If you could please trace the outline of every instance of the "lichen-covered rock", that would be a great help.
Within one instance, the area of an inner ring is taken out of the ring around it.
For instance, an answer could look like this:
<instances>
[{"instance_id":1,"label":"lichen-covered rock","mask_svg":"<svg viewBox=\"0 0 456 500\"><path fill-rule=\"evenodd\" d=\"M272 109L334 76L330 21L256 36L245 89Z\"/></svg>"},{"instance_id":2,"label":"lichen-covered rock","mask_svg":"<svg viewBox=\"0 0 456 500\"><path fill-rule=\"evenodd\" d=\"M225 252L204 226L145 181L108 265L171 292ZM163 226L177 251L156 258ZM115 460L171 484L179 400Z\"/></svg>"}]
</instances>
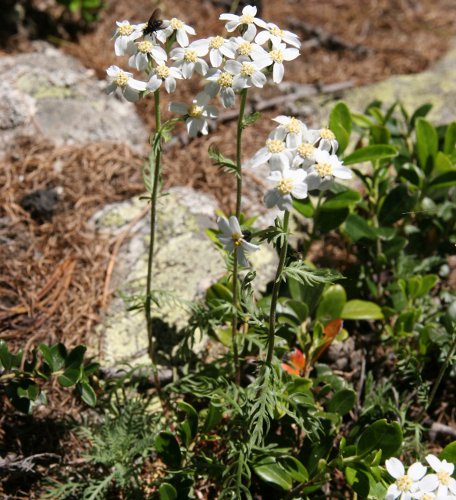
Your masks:
<instances>
[{"instance_id":1,"label":"lichen-covered rock","mask_svg":"<svg viewBox=\"0 0 456 500\"><path fill-rule=\"evenodd\" d=\"M173 188L159 199L156 238L156 250L154 260L153 287L161 301L160 307L154 306L154 314L167 330L166 335L173 335L173 330L184 328L189 318L188 302L204 295L205 290L226 272L223 257L205 233L206 228L216 227L215 221L216 201L209 195L186 188ZM143 311L127 311L128 305L124 298L144 294L146 276L149 239L149 216L144 216L131 230L131 237L124 243L116 260L115 270L111 284L118 292L112 301L98 332L102 335L102 355L105 362L114 364L124 360L139 362L146 361L147 334ZM117 235L124 231L127 225L144 210L145 201L136 198L129 201L106 206L93 217L92 222L99 231ZM251 261L258 274L257 286L264 288L267 282L272 279L276 265L276 254L264 244L261 251L255 253Z\"/></svg>"},{"instance_id":2,"label":"lichen-covered rock","mask_svg":"<svg viewBox=\"0 0 456 500\"><path fill-rule=\"evenodd\" d=\"M100 141L112 141L128 143L135 150L142 151L147 138L145 129L132 104L105 94L104 89L106 83L95 78L93 71L83 67L77 60L59 51L48 44L42 42L35 45L37 51L30 53L24 53L0 58L0 72L2 76L0 87L0 149L4 149L16 137L25 135L42 137L58 145L65 144L82 144Z\"/></svg>"}]
</instances>

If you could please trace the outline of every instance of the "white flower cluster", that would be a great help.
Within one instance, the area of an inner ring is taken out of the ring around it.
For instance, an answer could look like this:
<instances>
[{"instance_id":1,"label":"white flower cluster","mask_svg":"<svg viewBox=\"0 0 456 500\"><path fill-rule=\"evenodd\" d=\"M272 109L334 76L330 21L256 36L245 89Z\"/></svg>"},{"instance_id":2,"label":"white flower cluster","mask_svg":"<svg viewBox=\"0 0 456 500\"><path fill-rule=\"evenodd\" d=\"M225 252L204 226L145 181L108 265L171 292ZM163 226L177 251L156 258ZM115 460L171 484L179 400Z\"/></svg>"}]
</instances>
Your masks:
<instances>
[{"instance_id":1,"label":"white flower cluster","mask_svg":"<svg viewBox=\"0 0 456 500\"><path fill-rule=\"evenodd\" d=\"M280 210L291 210L293 197L297 199L304 199L310 190L322 190L327 189L335 178L346 180L352 177L351 170L343 165L336 155L338 144L332 131L328 129L309 129L297 118L280 115L273 120L279 124L270 134L264 147L258 150L251 160L245 165L249 167L256 167L263 164L268 164L271 170L267 180L272 183L272 188L265 194L265 202L268 209L278 205Z\"/></svg>"},{"instance_id":2,"label":"white flower cluster","mask_svg":"<svg viewBox=\"0 0 456 500\"><path fill-rule=\"evenodd\" d=\"M387 459L385 463L388 472L396 481L388 487L385 500L393 500L398 498L401 500L410 500L414 499L429 500L436 499L440 500L447 499L451 499L456 500L456 480L452 477L454 470L454 464L450 463L445 460L440 460L434 455L430 454L426 456L426 460L433 472L426 474L427 467L418 462L411 465L406 473L403 464L396 458Z\"/></svg>"},{"instance_id":3,"label":"white flower cluster","mask_svg":"<svg viewBox=\"0 0 456 500\"><path fill-rule=\"evenodd\" d=\"M253 86L262 88L267 81L266 74L271 73L274 83L280 83L284 75L284 62L292 60L299 56L300 41L296 35L264 21L256 17L257 9L253 6L245 6L242 11L242 15L222 14L219 19L227 21L225 26L228 34L238 30L238 35L229 37L215 36L190 43L187 35L195 35L195 30L178 19L158 20L152 30L148 23L132 24L128 21L117 22L117 28L114 34L114 45L116 56L129 55L129 66L140 72L145 72L147 81L135 79L132 73L124 71L117 66L111 66L107 71L109 82L107 93L120 89L125 98L130 101L135 101L150 92L155 92L162 84L168 93L175 92L176 80L191 78L195 72L207 79L204 89L189 105L182 103L171 103L170 110L182 115L186 123L188 132L192 136L208 133L207 119L216 117L218 111L208 104L211 98L218 96L224 108L234 106L236 93Z\"/></svg>"}]
</instances>

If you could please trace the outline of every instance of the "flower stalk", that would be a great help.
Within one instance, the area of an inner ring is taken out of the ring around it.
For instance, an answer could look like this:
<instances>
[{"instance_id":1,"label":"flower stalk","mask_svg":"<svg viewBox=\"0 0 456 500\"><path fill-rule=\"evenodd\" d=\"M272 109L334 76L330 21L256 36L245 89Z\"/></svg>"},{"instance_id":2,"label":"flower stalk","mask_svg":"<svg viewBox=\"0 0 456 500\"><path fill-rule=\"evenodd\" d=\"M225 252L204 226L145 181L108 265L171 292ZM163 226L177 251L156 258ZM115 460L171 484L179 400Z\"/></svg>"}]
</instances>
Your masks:
<instances>
[{"instance_id":1,"label":"flower stalk","mask_svg":"<svg viewBox=\"0 0 456 500\"><path fill-rule=\"evenodd\" d=\"M272 360L274 348L275 335L276 313L280 284L288 247L288 231L290 212L285 209L283 221L283 231L284 237L280 253L279 262L276 273L273 286L270 309L269 320L268 343L268 348L266 360L266 364L270 364Z\"/></svg>"}]
</instances>

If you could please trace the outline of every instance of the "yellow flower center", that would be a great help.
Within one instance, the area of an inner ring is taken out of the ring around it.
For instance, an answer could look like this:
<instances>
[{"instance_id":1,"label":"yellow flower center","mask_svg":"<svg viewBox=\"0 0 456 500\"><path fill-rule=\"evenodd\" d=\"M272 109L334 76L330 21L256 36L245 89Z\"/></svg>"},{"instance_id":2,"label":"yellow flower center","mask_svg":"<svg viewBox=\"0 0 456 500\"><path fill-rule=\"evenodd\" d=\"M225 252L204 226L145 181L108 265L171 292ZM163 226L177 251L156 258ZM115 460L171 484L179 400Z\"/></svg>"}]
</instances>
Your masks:
<instances>
[{"instance_id":1,"label":"yellow flower center","mask_svg":"<svg viewBox=\"0 0 456 500\"><path fill-rule=\"evenodd\" d=\"M270 30L271 35L276 36L282 38L284 34L282 30L277 27L275 27Z\"/></svg>"},{"instance_id":2,"label":"yellow flower center","mask_svg":"<svg viewBox=\"0 0 456 500\"><path fill-rule=\"evenodd\" d=\"M125 25L119 26L117 31L120 36L127 36L131 35L134 30L133 26L129 24L127 24Z\"/></svg>"},{"instance_id":3,"label":"yellow flower center","mask_svg":"<svg viewBox=\"0 0 456 500\"><path fill-rule=\"evenodd\" d=\"M156 71L157 76L160 78L164 79L168 77L170 73L170 69L165 65L164 64L157 66Z\"/></svg>"},{"instance_id":4,"label":"yellow flower center","mask_svg":"<svg viewBox=\"0 0 456 500\"><path fill-rule=\"evenodd\" d=\"M224 38L220 36L216 36L211 39L209 46L214 49L218 49L222 46L224 42Z\"/></svg>"},{"instance_id":5,"label":"yellow flower center","mask_svg":"<svg viewBox=\"0 0 456 500\"><path fill-rule=\"evenodd\" d=\"M238 49L237 49L240 55L250 55L250 54L252 50L252 46L250 42L246 41L239 43Z\"/></svg>"},{"instance_id":6,"label":"yellow flower center","mask_svg":"<svg viewBox=\"0 0 456 500\"><path fill-rule=\"evenodd\" d=\"M424 500L432 500L436 497L431 493L425 493L419 497L421 498L419 499Z\"/></svg>"},{"instance_id":7,"label":"yellow flower center","mask_svg":"<svg viewBox=\"0 0 456 500\"><path fill-rule=\"evenodd\" d=\"M411 487L412 487L413 483L412 479L407 475L403 475L396 480L396 484L400 492L409 492Z\"/></svg>"},{"instance_id":8,"label":"yellow flower center","mask_svg":"<svg viewBox=\"0 0 456 500\"><path fill-rule=\"evenodd\" d=\"M223 72L225 73L221 73L217 81L218 84L222 87L227 88L232 86L233 79L233 75L229 74L231 73Z\"/></svg>"},{"instance_id":9,"label":"yellow flower center","mask_svg":"<svg viewBox=\"0 0 456 500\"><path fill-rule=\"evenodd\" d=\"M286 128L287 132L292 134L296 134L300 133L301 129L301 125L298 119L292 117L288 123L286 124Z\"/></svg>"},{"instance_id":10,"label":"yellow flower center","mask_svg":"<svg viewBox=\"0 0 456 500\"><path fill-rule=\"evenodd\" d=\"M137 43L137 47L139 52L144 53L149 53L151 50L153 46L151 42L149 41L142 41Z\"/></svg>"},{"instance_id":11,"label":"yellow flower center","mask_svg":"<svg viewBox=\"0 0 456 500\"><path fill-rule=\"evenodd\" d=\"M254 16L247 14L245 14L240 17L239 22L242 24L249 24L253 23L254 17Z\"/></svg>"},{"instance_id":12,"label":"yellow flower center","mask_svg":"<svg viewBox=\"0 0 456 500\"><path fill-rule=\"evenodd\" d=\"M187 62L196 62L198 58L198 56L195 50L191 49L186 49L184 55L184 60Z\"/></svg>"},{"instance_id":13,"label":"yellow flower center","mask_svg":"<svg viewBox=\"0 0 456 500\"><path fill-rule=\"evenodd\" d=\"M282 63L284 59L284 53L282 49L275 49L271 51L270 50L269 54L272 60L277 63Z\"/></svg>"},{"instance_id":14,"label":"yellow flower center","mask_svg":"<svg viewBox=\"0 0 456 500\"><path fill-rule=\"evenodd\" d=\"M448 472L441 470L438 472L437 473L437 477L439 481L442 485L446 486L449 484L450 480L450 475Z\"/></svg>"},{"instance_id":15,"label":"yellow flower center","mask_svg":"<svg viewBox=\"0 0 456 500\"><path fill-rule=\"evenodd\" d=\"M239 233L233 233L231 236L235 246L240 246L241 244L241 240L243 235Z\"/></svg>"},{"instance_id":16,"label":"yellow flower center","mask_svg":"<svg viewBox=\"0 0 456 500\"><path fill-rule=\"evenodd\" d=\"M312 144L306 143L301 143L297 148L297 153L303 158L307 158L311 157L314 153L315 148Z\"/></svg>"},{"instance_id":17,"label":"yellow flower center","mask_svg":"<svg viewBox=\"0 0 456 500\"><path fill-rule=\"evenodd\" d=\"M129 77L128 76L125 72L121 71L120 71L118 75L116 76L114 82L115 80L116 85L123 87L127 85Z\"/></svg>"},{"instance_id":18,"label":"yellow flower center","mask_svg":"<svg viewBox=\"0 0 456 500\"><path fill-rule=\"evenodd\" d=\"M268 139L266 142L266 146L269 152L273 154L274 154L282 152L285 148L285 144L281 140L277 139Z\"/></svg>"},{"instance_id":19,"label":"yellow flower center","mask_svg":"<svg viewBox=\"0 0 456 500\"><path fill-rule=\"evenodd\" d=\"M321 177L329 176L332 175L333 170L332 165L328 162L320 162L316 164L315 169L320 176Z\"/></svg>"},{"instance_id":20,"label":"yellow flower center","mask_svg":"<svg viewBox=\"0 0 456 500\"><path fill-rule=\"evenodd\" d=\"M170 21L170 25L173 30L176 30L181 29L184 27L184 23L180 20L176 18L172 18Z\"/></svg>"},{"instance_id":21,"label":"yellow flower center","mask_svg":"<svg viewBox=\"0 0 456 500\"><path fill-rule=\"evenodd\" d=\"M333 132L327 128L324 128L320 130L320 136L322 139L333 140L335 139L335 136Z\"/></svg>"},{"instance_id":22,"label":"yellow flower center","mask_svg":"<svg viewBox=\"0 0 456 500\"><path fill-rule=\"evenodd\" d=\"M282 178L278 183L277 187L278 191L284 195L291 193L291 192L293 188L293 183L292 179L288 178Z\"/></svg>"},{"instance_id":23,"label":"yellow flower center","mask_svg":"<svg viewBox=\"0 0 456 500\"><path fill-rule=\"evenodd\" d=\"M188 111L188 115L191 117L199 117L203 114L204 108L196 104L192 104L189 109Z\"/></svg>"},{"instance_id":24,"label":"yellow flower center","mask_svg":"<svg viewBox=\"0 0 456 500\"><path fill-rule=\"evenodd\" d=\"M254 65L250 63L246 62L244 62L242 63L242 67L240 73L240 74L245 77L250 77L255 73L256 69Z\"/></svg>"}]
</instances>

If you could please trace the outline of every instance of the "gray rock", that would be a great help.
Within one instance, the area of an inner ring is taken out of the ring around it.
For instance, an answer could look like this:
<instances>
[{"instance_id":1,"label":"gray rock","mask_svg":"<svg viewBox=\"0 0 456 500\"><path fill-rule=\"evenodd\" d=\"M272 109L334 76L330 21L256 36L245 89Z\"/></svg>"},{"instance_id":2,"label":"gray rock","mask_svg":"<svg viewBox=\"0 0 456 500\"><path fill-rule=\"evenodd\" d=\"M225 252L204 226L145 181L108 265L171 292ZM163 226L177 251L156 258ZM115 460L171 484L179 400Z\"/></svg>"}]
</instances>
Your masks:
<instances>
[{"instance_id":1,"label":"gray rock","mask_svg":"<svg viewBox=\"0 0 456 500\"><path fill-rule=\"evenodd\" d=\"M147 139L147 133L132 104L113 96L106 95L104 91L106 83L95 78L93 70L88 70L72 57L62 53L48 44L42 42L35 44L36 52L19 54L0 58L0 70L2 77L0 88L0 148L2 149L19 136L40 136L58 145L67 144L82 144L99 141L111 141L128 143L132 148L142 152Z\"/></svg>"},{"instance_id":2,"label":"gray rock","mask_svg":"<svg viewBox=\"0 0 456 500\"><path fill-rule=\"evenodd\" d=\"M189 302L204 295L205 290L225 273L225 266L222 254L213 244L205 233L206 228L215 227L216 200L210 196L184 187L173 188L159 200L153 280L153 289L159 292L163 302L159 308L154 307L155 316L173 328L179 329L185 326L189 316ZM146 350L147 344L146 326L143 312L127 311L127 303L121 298L126 296L143 295L147 271L147 259L149 236L149 217L143 217L131 230L132 237L124 243L117 258L111 288L117 289L117 293L105 314L105 318L99 329L102 340L102 357L105 363L113 365L122 361L147 362ZM146 202L136 198L129 201L106 206L93 217L92 222L100 232L117 235L124 231L127 224L140 214ZM273 277L277 262L275 253L266 245L262 245L261 250L255 253L250 260L258 274L256 283L259 288L264 288L267 282Z\"/></svg>"}]
</instances>

